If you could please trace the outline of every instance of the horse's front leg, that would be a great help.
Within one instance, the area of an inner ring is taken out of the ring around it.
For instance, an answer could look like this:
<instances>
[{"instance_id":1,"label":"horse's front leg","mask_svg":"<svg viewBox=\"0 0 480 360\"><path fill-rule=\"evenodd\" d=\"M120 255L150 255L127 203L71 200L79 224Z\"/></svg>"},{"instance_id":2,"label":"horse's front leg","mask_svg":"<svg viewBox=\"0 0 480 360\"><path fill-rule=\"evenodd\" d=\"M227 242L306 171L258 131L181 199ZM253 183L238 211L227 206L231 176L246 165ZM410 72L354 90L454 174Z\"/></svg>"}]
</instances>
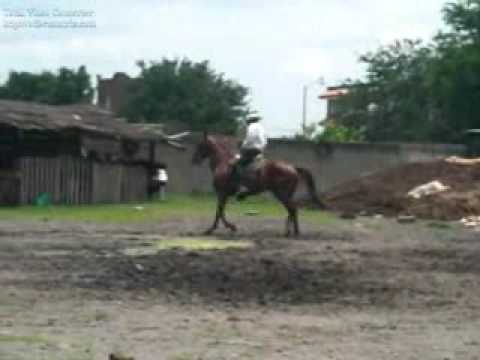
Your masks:
<instances>
[{"instance_id":1,"label":"horse's front leg","mask_svg":"<svg viewBox=\"0 0 480 360\"><path fill-rule=\"evenodd\" d=\"M222 222L226 228L228 228L230 231L235 232L237 231L237 227L233 223L229 222L226 218L225 212L226 204L228 200L228 194L225 198L223 205L221 209L221 218Z\"/></svg>"},{"instance_id":2,"label":"horse's front leg","mask_svg":"<svg viewBox=\"0 0 480 360\"><path fill-rule=\"evenodd\" d=\"M228 229L232 231L236 231L237 229L235 225L226 220L225 213L225 209L228 198L228 194L219 194L217 198L217 208L216 212L215 219L212 225L205 233L206 235L210 235L211 234L217 229L219 220L222 220L222 222Z\"/></svg>"},{"instance_id":3,"label":"horse's front leg","mask_svg":"<svg viewBox=\"0 0 480 360\"><path fill-rule=\"evenodd\" d=\"M226 201L226 197L222 195L218 195L217 198L217 207L216 212L215 219L212 225L209 229L205 231L204 235L209 235L211 234L217 229L220 218L223 217L223 214Z\"/></svg>"}]
</instances>

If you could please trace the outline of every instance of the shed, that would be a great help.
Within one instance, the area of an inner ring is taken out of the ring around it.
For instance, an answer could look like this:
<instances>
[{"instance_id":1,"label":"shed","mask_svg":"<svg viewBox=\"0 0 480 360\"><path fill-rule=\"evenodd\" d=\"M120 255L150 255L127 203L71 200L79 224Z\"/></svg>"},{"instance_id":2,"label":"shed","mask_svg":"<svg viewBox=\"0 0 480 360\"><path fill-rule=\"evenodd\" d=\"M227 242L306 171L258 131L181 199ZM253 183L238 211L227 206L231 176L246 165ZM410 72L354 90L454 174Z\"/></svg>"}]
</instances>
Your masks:
<instances>
[{"instance_id":1,"label":"shed","mask_svg":"<svg viewBox=\"0 0 480 360\"><path fill-rule=\"evenodd\" d=\"M0 100L0 204L32 204L42 194L47 194L51 202L65 204L109 203L145 200L152 170L158 163L156 146L165 140L158 132L154 133L141 127L131 125L106 110L90 105L52 106L26 102Z\"/></svg>"}]
</instances>

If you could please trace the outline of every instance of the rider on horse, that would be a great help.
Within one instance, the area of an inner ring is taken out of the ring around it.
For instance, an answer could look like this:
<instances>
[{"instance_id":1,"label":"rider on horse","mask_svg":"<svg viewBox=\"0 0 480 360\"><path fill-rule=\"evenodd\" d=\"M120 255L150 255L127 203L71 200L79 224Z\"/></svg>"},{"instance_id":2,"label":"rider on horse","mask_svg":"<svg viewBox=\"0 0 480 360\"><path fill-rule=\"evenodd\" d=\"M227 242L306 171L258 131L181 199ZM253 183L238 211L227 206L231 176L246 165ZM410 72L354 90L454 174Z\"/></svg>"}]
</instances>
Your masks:
<instances>
[{"instance_id":1,"label":"rider on horse","mask_svg":"<svg viewBox=\"0 0 480 360\"><path fill-rule=\"evenodd\" d=\"M286 220L286 234L289 235L293 229L295 235L299 234L298 213L297 205L294 196L300 181L306 184L312 203L320 207L324 207L316 191L314 178L308 170L282 161L264 160L261 166L254 170L256 176L249 179L242 178L240 183L232 180L232 168L236 167L234 150L229 147L228 142L204 132L203 140L196 147L191 160L195 164L201 164L205 159L209 159L213 177L213 184L217 197L217 208L214 223L205 233L210 234L218 227L220 219L229 230L236 231L236 226L228 221L225 216L225 208L229 197L236 195L239 200L243 199L247 196L258 194L265 191L271 192L284 206L289 214ZM263 151L267 141L262 127L258 123L258 119L251 120L245 141L242 145L242 153L249 160ZM240 184L246 187L246 191L239 191ZM243 156L242 163L246 161Z\"/></svg>"},{"instance_id":2,"label":"rider on horse","mask_svg":"<svg viewBox=\"0 0 480 360\"><path fill-rule=\"evenodd\" d=\"M233 168L233 177L238 178L239 176L255 158L263 153L267 145L267 139L264 128L260 123L260 117L256 116L253 116L247 119L247 129L245 138L241 145L240 152L240 157Z\"/></svg>"}]
</instances>

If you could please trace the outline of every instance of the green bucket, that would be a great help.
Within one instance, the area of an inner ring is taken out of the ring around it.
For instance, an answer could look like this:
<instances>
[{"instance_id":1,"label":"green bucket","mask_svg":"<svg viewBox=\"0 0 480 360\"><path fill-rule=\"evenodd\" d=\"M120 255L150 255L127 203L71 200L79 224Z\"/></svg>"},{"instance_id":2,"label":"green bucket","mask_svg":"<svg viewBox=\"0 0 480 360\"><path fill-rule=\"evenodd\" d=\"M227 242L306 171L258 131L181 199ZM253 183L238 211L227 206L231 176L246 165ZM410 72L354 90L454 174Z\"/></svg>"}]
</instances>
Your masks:
<instances>
[{"instance_id":1,"label":"green bucket","mask_svg":"<svg viewBox=\"0 0 480 360\"><path fill-rule=\"evenodd\" d=\"M40 207L49 206L51 203L49 194L45 192L41 193L40 193L35 200L35 204Z\"/></svg>"}]
</instances>

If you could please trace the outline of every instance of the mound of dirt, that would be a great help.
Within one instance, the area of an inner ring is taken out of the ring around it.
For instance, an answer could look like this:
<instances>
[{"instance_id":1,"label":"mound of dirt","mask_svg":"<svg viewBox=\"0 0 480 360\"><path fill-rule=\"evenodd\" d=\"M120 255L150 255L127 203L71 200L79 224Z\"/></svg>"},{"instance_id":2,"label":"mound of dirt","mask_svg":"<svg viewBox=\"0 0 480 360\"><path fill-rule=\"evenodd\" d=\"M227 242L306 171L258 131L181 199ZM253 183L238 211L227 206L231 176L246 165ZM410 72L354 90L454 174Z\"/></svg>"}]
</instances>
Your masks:
<instances>
[{"instance_id":1,"label":"mound of dirt","mask_svg":"<svg viewBox=\"0 0 480 360\"><path fill-rule=\"evenodd\" d=\"M323 195L328 209L345 213L357 214L363 212L369 214L382 214L387 216L406 215L414 215L420 218L443 220L458 220L466 216L480 215L480 165L460 165L440 160L435 162L411 163L343 183ZM428 183L437 179L443 184L450 187L448 191L415 199L407 197L407 193L415 187Z\"/></svg>"}]
</instances>

